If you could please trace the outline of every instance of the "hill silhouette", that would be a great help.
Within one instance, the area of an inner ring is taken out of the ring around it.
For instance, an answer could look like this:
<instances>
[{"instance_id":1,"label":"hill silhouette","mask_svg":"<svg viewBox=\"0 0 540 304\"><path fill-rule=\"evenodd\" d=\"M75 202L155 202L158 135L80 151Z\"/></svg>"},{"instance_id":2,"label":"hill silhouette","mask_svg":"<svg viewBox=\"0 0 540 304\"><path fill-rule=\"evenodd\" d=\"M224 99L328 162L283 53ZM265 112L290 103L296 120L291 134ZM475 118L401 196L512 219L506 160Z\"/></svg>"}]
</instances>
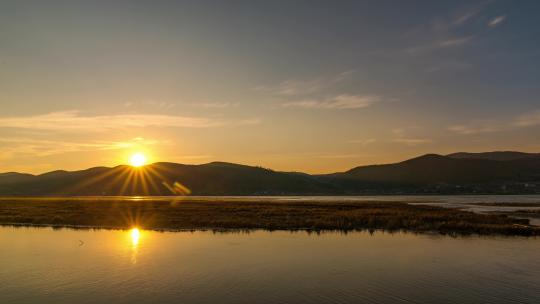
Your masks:
<instances>
[{"instance_id":1,"label":"hill silhouette","mask_svg":"<svg viewBox=\"0 0 540 304\"><path fill-rule=\"evenodd\" d=\"M540 153L530 153L510 151L496 151L492 152L488 152L474 153L463 152L453 153L445 156L453 158L462 159L481 159L490 160L503 161L523 159L540 158Z\"/></svg>"},{"instance_id":2,"label":"hill silhouette","mask_svg":"<svg viewBox=\"0 0 540 304\"><path fill-rule=\"evenodd\" d=\"M98 167L77 171L54 171L39 175L34 175L12 172L0 174L0 196L64 196L115 195L313 195L394 194L501 194L540 193L540 157L536 154L512 152L461 153L446 155L428 154L401 162L392 164L362 166L354 168L345 172L317 175L295 172L279 172L264 168L223 162L215 162L199 165L189 165L163 162L151 164L138 169L129 166L105 167Z\"/></svg>"}]
</instances>

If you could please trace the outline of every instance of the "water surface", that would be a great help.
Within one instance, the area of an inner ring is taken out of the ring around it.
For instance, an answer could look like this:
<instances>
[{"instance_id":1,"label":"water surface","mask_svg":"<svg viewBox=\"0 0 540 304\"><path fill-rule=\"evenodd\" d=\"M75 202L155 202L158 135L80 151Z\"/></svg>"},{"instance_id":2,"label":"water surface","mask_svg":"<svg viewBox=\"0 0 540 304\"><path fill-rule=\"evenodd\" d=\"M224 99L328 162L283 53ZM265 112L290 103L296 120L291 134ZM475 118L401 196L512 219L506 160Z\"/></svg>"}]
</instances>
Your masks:
<instances>
[{"instance_id":1,"label":"water surface","mask_svg":"<svg viewBox=\"0 0 540 304\"><path fill-rule=\"evenodd\" d=\"M257 231L249 233L173 232L102 230L73 230L65 229L0 227L0 303L540 303L540 238L478 237L454 238L436 235L394 234L377 232L372 235L366 232L309 234L305 232L277 232Z\"/></svg>"}]
</instances>

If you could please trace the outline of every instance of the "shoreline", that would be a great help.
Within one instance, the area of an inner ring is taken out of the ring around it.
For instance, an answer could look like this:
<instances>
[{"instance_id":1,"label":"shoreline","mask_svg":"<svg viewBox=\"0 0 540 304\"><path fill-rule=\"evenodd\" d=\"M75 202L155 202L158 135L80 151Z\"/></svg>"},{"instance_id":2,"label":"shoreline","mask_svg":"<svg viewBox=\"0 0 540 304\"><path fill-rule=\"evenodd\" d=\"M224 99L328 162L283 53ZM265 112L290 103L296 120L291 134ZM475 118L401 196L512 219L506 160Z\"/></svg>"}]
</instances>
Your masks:
<instances>
[{"instance_id":1,"label":"shoreline","mask_svg":"<svg viewBox=\"0 0 540 304\"><path fill-rule=\"evenodd\" d=\"M407 234L431 236L436 236L458 238L467 238L471 237L476 238L516 238L535 239L540 238L540 234L529 235L517 234L501 234L497 233L489 234L463 233L442 233L438 231L433 231L427 230L423 231L419 231L403 229L396 230L378 229L364 229L342 230L315 230L311 228L279 229L274 229L270 230L261 228L220 228L216 227L184 228L167 228L153 227L151 228L141 228L141 230L146 231L164 233L201 232L224 233L252 233L261 231L264 232L280 232L299 233L316 234L337 233L341 234L356 233L367 233L374 234L379 233L398 234L402 233ZM31 228L61 230L90 230L95 231L99 230L112 231L129 231L136 227L118 227L96 226L70 225L38 224L16 223L0 223L0 227L9 227L17 229ZM523 228L537 227L535 226L523 226Z\"/></svg>"}]
</instances>

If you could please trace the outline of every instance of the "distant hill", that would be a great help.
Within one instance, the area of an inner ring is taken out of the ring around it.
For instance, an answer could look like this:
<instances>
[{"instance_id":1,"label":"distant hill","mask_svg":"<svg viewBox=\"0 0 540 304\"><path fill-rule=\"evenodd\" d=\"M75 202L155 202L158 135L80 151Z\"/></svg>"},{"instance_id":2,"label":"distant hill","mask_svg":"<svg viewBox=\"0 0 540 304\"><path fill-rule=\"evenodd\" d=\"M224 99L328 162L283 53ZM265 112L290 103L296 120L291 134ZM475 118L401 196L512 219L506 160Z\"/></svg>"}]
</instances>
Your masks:
<instances>
[{"instance_id":1,"label":"distant hill","mask_svg":"<svg viewBox=\"0 0 540 304\"><path fill-rule=\"evenodd\" d=\"M14 172L8 172L6 173L0 173L0 184L5 183L11 183L20 182L32 179L34 176L30 174L26 174Z\"/></svg>"},{"instance_id":2,"label":"distant hill","mask_svg":"<svg viewBox=\"0 0 540 304\"><path fill-rule=\"evenodd\" d=\"M537 154L513 152L465 153L461 152L445 156L433 154L429 154L394 164L374 165L357 167L345 172L319 175L312 175L296 172L279 172L264 168L221 162L215 162L199 165L188 165L162 162L135 169L129 166L105 167L97 167L79 171L55 171L39 175L22 174L13 172L0 174L0 196L21 196L124 195L178 195L182 194L203 195L334 195L375 194L501 194L540 193L540 158Z\"/></svg>"},{"instance_id":3,"label":"distant hill","mask_svg":"<svg viewBox=\"0 0 540 304\"><path fill-rule=\"evenodd\" d=\"M508 161L498 161L486 159L462 158L456 158L432 154L426 155L394 164L357 167L337 176L342 176L358 180L373 182L384 182L417 184L436 183L471 183L501 181L523 181L540 179L540 158L536 159L519 159Z\"/></svg>"},{"instance_id":4,"label":"distant hill","mask_svg":"<svg viewBox=\"0 0 540 304\"><path fill-rule=\"evenodd\" d=\"M529 153L510 151L496 151L494 152L470 153L464 152L460 152L447 155L447 157L459 159L480 159L501 161L505 161L523 159L540 158L540 153Z\"/></svg>"}]
</instances>

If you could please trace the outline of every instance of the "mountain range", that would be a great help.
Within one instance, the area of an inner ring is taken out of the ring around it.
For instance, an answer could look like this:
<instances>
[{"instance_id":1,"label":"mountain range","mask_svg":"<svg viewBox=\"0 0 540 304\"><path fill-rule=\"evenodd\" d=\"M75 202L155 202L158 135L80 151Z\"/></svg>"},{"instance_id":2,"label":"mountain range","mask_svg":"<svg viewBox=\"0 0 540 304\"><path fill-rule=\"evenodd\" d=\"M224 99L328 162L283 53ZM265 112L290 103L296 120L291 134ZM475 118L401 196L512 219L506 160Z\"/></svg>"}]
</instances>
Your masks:
<instances>
[{"instance_id":1,"label":"mountain range","mask_svg":"<svg viewBox=\"0 0 540 304\"><path fill-rule=\"evenodd\" d=\"M98 167L77 171L54 171L38 175L12 172L0 173L0 196L74 196L109 195L307 195L429 194L523 194L540 193L540 153L529 153L506 151L502 152L469 153L462 152L446 155L428 154L401 162L391 164L360 166L344 172L312 175L298 172L280 172L265 168L222 162L215 162L199 165L190 165L161 162L138 168L123 165L114 167Z\"/></svg>"}]
</instances>

